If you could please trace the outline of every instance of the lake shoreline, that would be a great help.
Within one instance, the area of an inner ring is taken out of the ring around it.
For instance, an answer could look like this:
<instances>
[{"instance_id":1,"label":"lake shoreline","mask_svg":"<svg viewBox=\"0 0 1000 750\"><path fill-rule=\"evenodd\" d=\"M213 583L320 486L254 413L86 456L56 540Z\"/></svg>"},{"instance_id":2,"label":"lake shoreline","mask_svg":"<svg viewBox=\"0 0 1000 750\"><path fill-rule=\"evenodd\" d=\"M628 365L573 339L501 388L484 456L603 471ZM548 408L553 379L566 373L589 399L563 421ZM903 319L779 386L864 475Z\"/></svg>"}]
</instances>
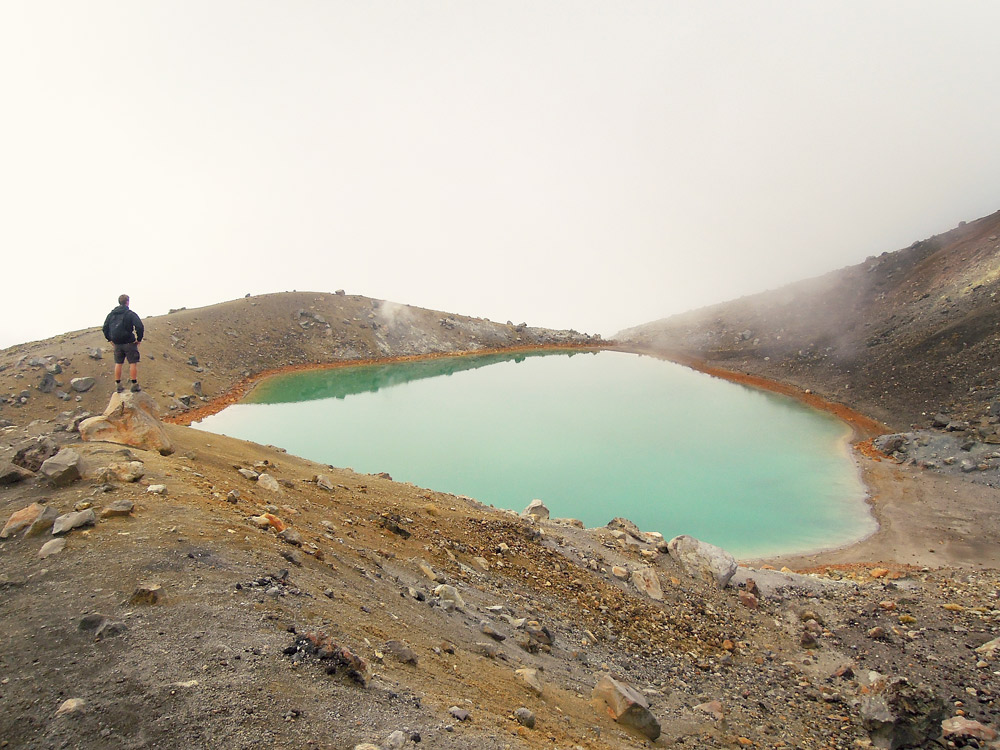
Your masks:
<instances>
[{"instance_id":1,"label":"lake shoreline","mask_svg":"<svg viewBox=\"0 0 1000 750\"><path fill-rule=\"evenodd\" d=\"M987 568L1000 566L1000 548L994 541L1000 533L1000 521L994 512L1000 491L968 481L959 476L951 476L902 465L878 452L872 445L873 437L892 431L883 424L842 404L827 401L808 391L777 381L716 367L696 358L638 347L616 346L615 350L645 355L673 362L722 379L791 397L809 406L836 416L851 427L853 455L868 492L867 504L878 526L872 533L848 544L802 552L744 559L739 562L746 565L783 567L798 570L847 569L858 567L882 566L902 570L913 568L953 566Z\"/></svg>"},{"instance_id":2,"label":"lake shoreline","mask_svg":"<svg viewBox=\"0 0 1000 750\"><path fill-rule=\"evenodd\" d=\"M851 428L850 446L867 492L866 504L878 527L868 535L846 544L799 552L741 559L741 563L800 569L863 566L915 567L951 565L1000 565L1000 555L989 540L1000 533L1000 523L987 514L997 491L964 480L901 466L872 448L871 438L889 431L885 425L840 403L830 402L806 390L780 382L716 367L694 358L612 343L594 346L572 345L534 345L512 348L496 348L332 362L299 364L269 369L245 378L207 404L164 420L186 426L218 412L244 398L259 383L269 377L296 372L439 359L528 352L615 351L648 356L681 365L727 381L790 397L808 406L837 417ZM980 524L958 531L942 526L941 519L958 507L967 509L965 514L980 517Z\"/></svg>"}]
</instances>

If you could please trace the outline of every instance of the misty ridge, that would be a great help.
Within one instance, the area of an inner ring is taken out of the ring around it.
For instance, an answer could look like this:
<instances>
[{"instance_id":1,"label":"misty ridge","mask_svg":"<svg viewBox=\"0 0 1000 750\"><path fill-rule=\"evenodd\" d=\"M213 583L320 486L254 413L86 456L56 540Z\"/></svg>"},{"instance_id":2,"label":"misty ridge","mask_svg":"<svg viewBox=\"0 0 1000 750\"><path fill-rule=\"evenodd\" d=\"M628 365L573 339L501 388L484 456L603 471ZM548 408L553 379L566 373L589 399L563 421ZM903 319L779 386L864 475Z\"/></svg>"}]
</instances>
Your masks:
<instances>
[{"instance_id":1,"label":"misty ridge","mask_svg":"<svg viewBox=\"0 0 1000 750\"><path fill-rule=\"evenodd\" d=\"M932 412L943 411L968 419L984 418L992 402L998 398L1000 304L996 301L1000 283L1000 211L902 249L873 256L859 264L773 290L623 330L615 336L621 343L700 360L720 367L788 382L863 411L889 424L902 427L926 422Z\"/></svg>"}]
</instances>

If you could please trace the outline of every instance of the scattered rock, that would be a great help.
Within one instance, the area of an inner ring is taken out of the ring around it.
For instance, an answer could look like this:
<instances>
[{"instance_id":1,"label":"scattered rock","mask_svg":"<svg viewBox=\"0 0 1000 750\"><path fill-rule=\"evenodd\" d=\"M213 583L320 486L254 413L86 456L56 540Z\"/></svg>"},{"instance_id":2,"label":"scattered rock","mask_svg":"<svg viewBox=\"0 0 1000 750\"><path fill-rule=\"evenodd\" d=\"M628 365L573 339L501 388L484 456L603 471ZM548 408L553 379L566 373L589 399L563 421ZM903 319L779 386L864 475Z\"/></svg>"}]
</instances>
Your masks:
<instances>
[{"instance_id":1,"label":"scattered rock","mask_svg":"<svg viewBox=\"0 0 1000 750\"><path fill-rule=\"evenodd\" d=\"M130 515L134 509L134 504L131 500L125 499L120 499L112 503L101 511L101 518L117 517Z\"/></svg>"},{"instance_id":2,"label":"scattered rock","mask_svg":"<svg viewBox=\"0 0 1000 750\"><path fill-rule=\"evenodd\" d=\"M34 477L34 473L22 467L16 465L11 462L0 462L0 486L9 486Z\"/></svg>"},{"instance_id":3,"label":"scattered rock","mask_svg":"<svg viewBox=\"0 0 1000 750\"><path fill-rule=\"evenodd\" d=\"M38 558L43 559L61 552L66 546L66 537L60 537L48 541L40 548L37 554Z\"/></svg>"},{"instance_id":4,"label":"scattered rock","mask_svg":"<svg viewBox=\"0 0 1000 750\"><path fill-rule=\"evenodd\" d=\"M278 533L278 538L290 544L301 547L303 544L303 540L301 534L290 527L288 527Z\"/></svg>"},{"instance_id":5,"label":"scattered rock","mask_svg":"<svg viewBox=\"0 0 1000 750\"><path fill-rule=\"evenodd\" d=\"M519 724L529 729L534 729L536 721L536 718L534 713L525 707L521 707L515 710L514 715Z\"/></svg>"},{"instance_id":6,"label":"scattered rock","mask_svg":"<svg viewBox=\"0 0 1000 750\"><path fill-rule=\"evenodd\" d=\"M46 505L40 515L34 520L25 533L25 537L32 537L41 535L51 530L55 521L60 514L54 506Z\"/></svg>"},{"instance_id":7,"label":"scattered rock","mask_svg":"<svg viewBox=\"0 0 1000 750\"><path fill-rule=\"evenodd\" d=\"M39 473L46 478L53 487L64 487L81 478L80 461L80 455L71 448L63 448L54 456L45 460L39 469Z\"/></svg>"},{"instance_id":8,"label":"scattered rock","mask_svg":"<svg viewBox=\"0 0 1000 750\"><path fill-rule=\"evenodd\" d=\"M643 567L633 571L631 575L631 581L635 588L650 598L656 601L663 601L663 593L657 576L654 570L649 567Z\"/></svg>"},{"instance_id":9,"label":"scattered rock","mask_svg":"<svg viewBox=\"0 0 1000 750\"><path fill-rule=\"evenodd\" d=\"M257 484L266 490L275 493L281 493L281 488L277 480L269 474L265 473L262 473L257 476Z\"/></svg>"},{"instance_id":10,"label":"scattered rock","mask_svg":"<svg viewBox=\"0 0 1000 750\"><path fill-rule=\"evenodd\" d=\"M450 602L456 609L464 609L466 605L461 595L455 587L447 584L441 584L434 589L434 595L444 602Z\"/></svg>"},{"instance_id":11,"label":"scattered rock","mask_svg":"<svg viewBox=\"0 0 1000 750\"><path fill-rule=\"evenodd\" d=\"M409 664L416 665L418 662L418 656L409 646L402 642L397 640L391 640L385 643L386 650L394 656L399 661L404 664Z\"/></svg>"},{"instance_id":12,"label":"scattered rock","mask_svg":"<svg viewBox=\"0 0 1000 750\"><path fill-rule=\"evenodd\" d=\"M943 721L941 726L945 740L966 739L974 739L978 741L992 742L998 735L995 730L977 721L971 720L963 716L955 716Z\"/></svg>"},{"instance_id":13,"label":"scattered rock","mask_svg":"<svg viewBox=\"0 0 1000 750\"><path fill-rule=\"evenodd\" d=\"M600 677L593 691L593 697L603 702L609 714L616 722L639 732L654 742L660 736L660 724L650 711L648 703L641 693L626 683L618 681L606 674Z\"/></svg>"},{"instance_id":14,"label":"scattered rock","mask_svg":"<svg viewBox=\"0 0 1000 750\"><path fill-rule=\"evenodd\" d=\"M143 462L139 461L128 461L126 462L117 462L105 467L98 472L97 477L98 481L103 482L111 482L116 481L122 483L134 483L144 476L145 468Z\"/></svg>"},{"instance_id":15,"label":"scattered rock","mask_svg":"<svg viewBox=\"0 0 1000 750\"><path fill-rule=\"evenodd\" d=\"M85 710L86 703L83 699L73 698L65 701L60 705L55 714L57 717L80 713Z\"/></svg>"},{"instance_id":16,"label":"scattered rock","mask_svg":"<svg viewBox=\"0 0 1000 750\"><path fill-rule=\"evenodd\" d=\"M506 636L495 629L490 622L483 620L480 624L480 629L482 633L499 642L506 640Z\"/></svg>"},{"instance_id":17,"label":"scattered rock","mask_svg":"<svg viewBox=\"0 0 1000 750\"><path fill-rule=\"evenodd\" d=\"M456 706L452 706L448 709L450 715L459 721L470 721L470 712L467 710Z\"/></svg>"},{"instance_id":18,"label":"scattered rock","mask_svg":"<svg viewBox=\"0 0 1000 750\"><path fill-rule=\"evenodd\" d=\"M531 691L540 696L543 691L543 684L539 675L539 670L535 668L523 668L515 670L515 674L521 682L527 686Z\"/></svg>"},{"instance_id":19,"label":"scattered rock","mask_svg":"<svg viewBox=\"0 0 1000 750\"><path fill-rule=\"evenodd\" d=\"M82 393L91 389L96 382L94 378L88 376L86 377L79 377L71 379L70 386L74 391Z\"/></svg>"},{"instance_id":20,"label":"scattered rock","mask_svg":"<svg viewBox=\"0 0 1000 750\"><path fill-rule=\"evenodd\" d=\"M149 493L164 496L168 495L168 489L166 485L162 484L153 484L148 486L146 492Z\"/></svg>"},{"instance_id":21,"label":"scattered rock","mask_svg":"<svg viewBox=\"0 0 1000 750\"><path fill-rule=\"evenodd\" d=\"M65 533L77 528L96 524L97 518L92 508L87 510L72 512L58 516L54 521L52 529L52 533L54 536Z\"/></svg>"},{"instance_id":22,"label":"scattered rock","mask_svg":"<svg viewBox=\"0 0 1000 750\"><path fill-rule=\"evenodd\" d=\"M18 532L31 526L43 512L46 507L38 503L31 503L31 504L12 514L0 532L0 539L7 539L14 535Z\"/></svg>"},{"instance_id":23,"label":"scattered rock","mask_svg":"<svg viewBox=\"0 0 1000 750\"><path fill-rule=\"evenodd\" d=\"M132 605L153 605L160 602L163 595L162 586L157 583L142 583L137 586L129 601Z\"/></svg>"}]
</instances>

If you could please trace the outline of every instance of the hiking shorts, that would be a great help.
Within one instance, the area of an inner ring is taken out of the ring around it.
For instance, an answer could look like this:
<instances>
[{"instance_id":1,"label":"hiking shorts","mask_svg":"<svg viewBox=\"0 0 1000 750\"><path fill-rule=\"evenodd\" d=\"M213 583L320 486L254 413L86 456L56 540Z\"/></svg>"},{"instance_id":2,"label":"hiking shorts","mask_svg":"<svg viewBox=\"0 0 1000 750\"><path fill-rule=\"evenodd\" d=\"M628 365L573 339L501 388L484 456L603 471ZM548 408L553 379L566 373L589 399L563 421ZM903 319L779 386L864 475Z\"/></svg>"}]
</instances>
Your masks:
<instances>
[{"instance_id":1,"label":"hiking shorts","mask_svg":"<svg viewBox=\"0 0 1000 750\"><path fill-rule=\"evenodd\" d=\"M136 342L124 344L114 344L114 362L117 364L123 364L127 360L130 364L139 362L140 356L138 346Z\"/></svg>"}]
</instances>

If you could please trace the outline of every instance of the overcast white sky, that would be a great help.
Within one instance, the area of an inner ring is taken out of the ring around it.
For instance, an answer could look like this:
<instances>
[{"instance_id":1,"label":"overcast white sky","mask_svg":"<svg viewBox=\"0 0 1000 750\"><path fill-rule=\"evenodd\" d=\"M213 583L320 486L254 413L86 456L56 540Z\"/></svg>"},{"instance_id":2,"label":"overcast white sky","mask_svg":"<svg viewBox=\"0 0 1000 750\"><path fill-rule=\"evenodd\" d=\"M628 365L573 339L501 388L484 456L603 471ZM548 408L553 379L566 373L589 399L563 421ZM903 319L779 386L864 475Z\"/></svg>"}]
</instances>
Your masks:
<instances>
[{"instance_id":1,"label":"overcast white sky","mask_svg":"<svg viewBox=\"0 0 1000 750\"><path fill-rule=\"evenodd\" d=\"M812 276L921 239L1000 209L1000 1L790 2L460 1L265 2L252 0L0 2L0 347L100 324L123 290L143 317L270 291L336 289L469 315L610 334L621 328Z\"/></svg>"}]
</instances>

